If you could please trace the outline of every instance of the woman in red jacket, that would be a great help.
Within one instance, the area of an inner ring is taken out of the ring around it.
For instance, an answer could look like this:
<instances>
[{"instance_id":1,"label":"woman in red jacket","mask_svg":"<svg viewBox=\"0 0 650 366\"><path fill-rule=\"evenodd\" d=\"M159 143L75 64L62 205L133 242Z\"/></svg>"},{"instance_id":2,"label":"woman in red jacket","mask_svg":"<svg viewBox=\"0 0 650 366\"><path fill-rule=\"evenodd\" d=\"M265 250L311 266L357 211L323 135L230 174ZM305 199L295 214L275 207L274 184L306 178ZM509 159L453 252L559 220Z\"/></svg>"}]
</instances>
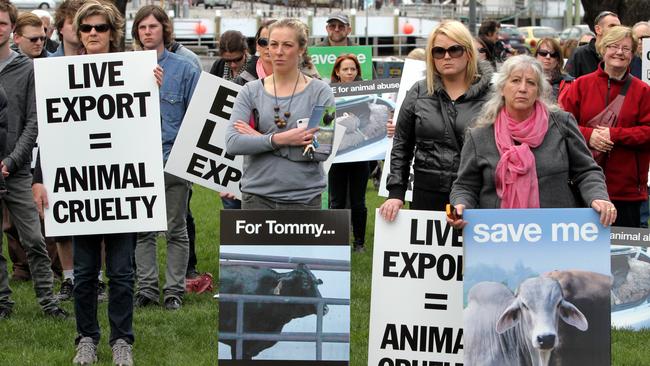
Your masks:
<instances>
[{"instance_id":1,"label":"woman in red jacket","mask_svg":"<svg viewBox=\"0 0 650 366\"><path fill-rule=\"evenodd\" d=\"M618 212L615 226L640 227L640 204L648 199L647 174L650 158L650 104L646 102L650 96L650 86L629 74L629 66L638 46L638 42L629 27L619 26L610 29L596 46L603 59L596 71L578 78L569 89L559 100L560 105L575 116L584 137L595 158L604 171L609 195Z\"/></svg>"}]
</instances>

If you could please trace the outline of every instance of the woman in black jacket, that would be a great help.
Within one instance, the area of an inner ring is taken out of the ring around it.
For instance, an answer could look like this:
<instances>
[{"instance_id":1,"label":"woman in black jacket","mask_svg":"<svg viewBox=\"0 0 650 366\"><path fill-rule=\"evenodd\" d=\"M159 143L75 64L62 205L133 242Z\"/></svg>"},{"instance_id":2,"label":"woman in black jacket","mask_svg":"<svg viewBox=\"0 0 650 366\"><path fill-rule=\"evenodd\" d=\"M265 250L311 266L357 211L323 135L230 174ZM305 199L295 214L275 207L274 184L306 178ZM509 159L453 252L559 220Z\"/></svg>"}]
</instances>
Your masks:
<instances>
[{"instance_id":1,"label":"woman in black jacket","mask_svg":"<svg viewBox=\"0 0 650 366\"><path fill-rule=\"evenodd\" d=\"M410 179L410 168L413 161L413 197L410 205L411 209L443 211L449 200L449 193L458 169L464 133L478 115L482 105L488 98L489 86L493 71L490 63L477 61L477 55L472 36L463 24L457 21L446 21L432 31L427 43L427 77L417 82L408 92L400 108L391 156L387 186L389 197L380 208L380 214L387 220L392 221L404 204L404 199Z\"/></svg>"}]
</instances>

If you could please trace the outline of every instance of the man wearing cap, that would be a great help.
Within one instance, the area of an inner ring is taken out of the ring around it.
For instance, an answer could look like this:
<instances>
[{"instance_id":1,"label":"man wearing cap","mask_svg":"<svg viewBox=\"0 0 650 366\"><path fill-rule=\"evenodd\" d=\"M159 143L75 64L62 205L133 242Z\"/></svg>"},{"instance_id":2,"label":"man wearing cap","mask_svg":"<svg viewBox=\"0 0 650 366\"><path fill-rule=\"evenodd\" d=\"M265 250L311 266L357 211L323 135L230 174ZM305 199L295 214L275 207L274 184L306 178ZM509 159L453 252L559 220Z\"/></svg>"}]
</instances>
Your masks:
<instances>
[{"instance_id":1,"label":"man wearing cap","mask_svg":"<svg viewBox=\"0 0 650 366\"><path fill-rule=\"evenodd\" d=\"M596 16L593 27L596 37L591 40L589 44L578 47L566 64L565 68L570 75L576 78L583 75L590 73L596 70L601 59L596 49L595 43L600 40L608 29L612 27L621 25L620 21L616 13L609 11L603 11Z\"/></svg>"},{"instance_id":2,"label":"man wearing cap","mask_svg":"<svg viewBox=\"0 0 650 366\"><path fill-rule=\"evenodd\" d=\"M328 35L327 39L317 46L352 46L356 45L348 37L352 30L348 16L340 12L332 14L327 20L326 28Z\"/></svg>"}]
</instances>

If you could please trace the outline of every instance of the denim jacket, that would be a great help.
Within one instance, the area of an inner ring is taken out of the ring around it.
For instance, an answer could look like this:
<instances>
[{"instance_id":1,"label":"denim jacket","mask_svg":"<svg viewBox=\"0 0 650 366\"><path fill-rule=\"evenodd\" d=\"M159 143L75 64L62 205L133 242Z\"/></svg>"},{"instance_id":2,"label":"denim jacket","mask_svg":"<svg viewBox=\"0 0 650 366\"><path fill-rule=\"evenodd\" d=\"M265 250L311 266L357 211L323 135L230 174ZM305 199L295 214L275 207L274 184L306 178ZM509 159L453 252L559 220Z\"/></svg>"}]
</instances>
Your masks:
<instances>
[{"instance_id":1,"label":"denim jacket","mask_svg":"<svg viewBox=\"0 0 650 366\"><path fill-rule=\"evenodd\" d=\"M163 156L164 161L166 162L181 125L182 121L199 78L200 72L196 67L183 57L163 49L163 52L158 59L158 63L163 70L163 81L159 91L160 95L161 128L162 134Z\"/></svg>"}]
</instances>

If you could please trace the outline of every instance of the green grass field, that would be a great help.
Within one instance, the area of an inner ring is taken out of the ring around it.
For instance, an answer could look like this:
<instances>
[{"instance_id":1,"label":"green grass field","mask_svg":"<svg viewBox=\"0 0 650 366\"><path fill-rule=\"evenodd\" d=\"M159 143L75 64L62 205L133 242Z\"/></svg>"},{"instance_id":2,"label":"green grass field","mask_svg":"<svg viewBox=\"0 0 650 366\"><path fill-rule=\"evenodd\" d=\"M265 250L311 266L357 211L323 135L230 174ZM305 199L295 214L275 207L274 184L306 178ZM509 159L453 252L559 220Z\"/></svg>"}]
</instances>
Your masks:
<instances>
[{"instance_id":1,"label":"green grass field","mask_svg":"<svg viewBox=\"0 0 650 366\"><path fill-rule=\"evenodd\" d=\"M177 312L169 312L159 308L136 309L134 320L135 340L134 357L137 365L217 365L217 306L211 295L186 295L183 308ZM36 302L31 284L12 282L13 298L16 302L12 318L0 321L0 366L43 365L70 365L74 354L75 323L73 317L64 321L56 321L43 317ZM367 195L369 212L366 244L367 252L352 254L351 356L351 366L366 365L371 283L372 247L374 228L374 209L383 202L369 184ZM214 275L218 274L219 212L221 204L217 194L195 185L192 206L197 228L197 254L200 270L210 272ZM613 365L628 366L650 365L650 332L613 331L612 336ZM108 324L106 302L99 307L99 313L103 336L99 351L99 365L111 365L111 351L107 343ZM159 261L164 262L165 254L164 245L159 245ZM72 302L64 302L62 306L72 314ZM6 244L2 250L6 257Z\"/></svg>"}]
</instances>

